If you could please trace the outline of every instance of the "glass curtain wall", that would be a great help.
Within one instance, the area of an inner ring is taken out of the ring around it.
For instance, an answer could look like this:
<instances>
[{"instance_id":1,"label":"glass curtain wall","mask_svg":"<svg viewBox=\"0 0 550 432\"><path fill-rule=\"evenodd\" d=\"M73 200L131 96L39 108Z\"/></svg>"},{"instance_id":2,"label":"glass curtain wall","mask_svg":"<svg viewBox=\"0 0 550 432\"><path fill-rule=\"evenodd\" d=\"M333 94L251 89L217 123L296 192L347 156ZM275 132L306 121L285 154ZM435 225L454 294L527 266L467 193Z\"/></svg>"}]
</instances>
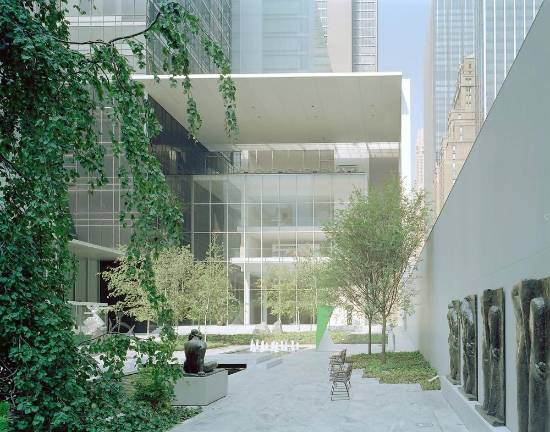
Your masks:
<instances>
[{"instance_id":1,"label":"glass curtain wall","mask_svg":"<svg viewBox=\"0 0 550 432\"><path fill-rule=\"evenodd\" d=\"M321 227L333 218L335 210L345 206L354 187L367 191L367 173L353 174L264 174L260 175L246 174L193 176L193 204L192 213L193 251L197 259L204 258L209 243L213 238L223 246L229 282L228 290L232 290L238 301L238 309L229 320L228 324L244 324L273 323L278 318L270 313L267 303L266 287L262 285L262 279L269 270L276 267L287 269L293 275L297 261L300 257L319 256L329 256L330 248ZM299 312L298 304L302 296L301 287L295 284L296 312L292 317L283 317L283 323L311 323L311 317Z\"/></svg>"}]
</instances>

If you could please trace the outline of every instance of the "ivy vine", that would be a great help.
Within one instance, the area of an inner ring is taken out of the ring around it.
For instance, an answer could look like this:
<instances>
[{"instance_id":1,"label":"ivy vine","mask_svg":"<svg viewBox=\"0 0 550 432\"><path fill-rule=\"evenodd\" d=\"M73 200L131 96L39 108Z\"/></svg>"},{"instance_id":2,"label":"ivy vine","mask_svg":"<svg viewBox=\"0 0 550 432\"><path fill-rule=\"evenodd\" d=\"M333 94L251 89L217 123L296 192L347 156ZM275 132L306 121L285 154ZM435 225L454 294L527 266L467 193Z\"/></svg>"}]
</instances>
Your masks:
<instances>
[{"instance_id":1,"label":"ivy vine","mask_svg":"<svg viewBox=\"0 0 550 432\"><path fill-rule=\"evenodd\" d=\"M66 293L73 282L74 260L68 250L71 228L67 188L79 177L74 167L78 163L89 175L91 192L107 183L104 167L105 149L95 129L95 112L111 107L109 116L117 133L111 133L113 156L126 160L128 168L118 172L122 184L129 187L120 221L133 227L126 258L133 263L130 276L139 280L158 313L160 323L172 323L172 313L161 293L155 289L152 260L163 248L179 243L181 224L181 212L165 181L159 162L149 149L151 138L160 131L160 126L146 100L143 85L132 79L133 70L114 45L122 39L130 46L140 68L146 64L157 79L160 72L171 75L173 84L181 75L183 92L187 97L187 113L190 134L195 134L203 123L191 91L189 44L196 37L220 71L219 88L225 108L225 124L228 134L236 134L235 85L229 74L230 66L221 49L201 28L199 20L176 1L158 1L158 12L144 31L108 41L98 40L79 42L90 47L86 54L73 50L67 19L67 0L0 0L0 398L10 402L11 429L22 431L113 431L162 430L185 414L173 414L159 417L154 409L142 403L136 405L122 391L122 369L127 350L133 348L141 356L140 369L155 368L154 373L173 382L178 373L171 363L175 337L171 326L163 326L161 343L120 337L109 338L78 347L72 333L72 319L66 301ZM152 61L145 44L157 37L163 42L161 65Z\"/></svg>"}]
</instances>

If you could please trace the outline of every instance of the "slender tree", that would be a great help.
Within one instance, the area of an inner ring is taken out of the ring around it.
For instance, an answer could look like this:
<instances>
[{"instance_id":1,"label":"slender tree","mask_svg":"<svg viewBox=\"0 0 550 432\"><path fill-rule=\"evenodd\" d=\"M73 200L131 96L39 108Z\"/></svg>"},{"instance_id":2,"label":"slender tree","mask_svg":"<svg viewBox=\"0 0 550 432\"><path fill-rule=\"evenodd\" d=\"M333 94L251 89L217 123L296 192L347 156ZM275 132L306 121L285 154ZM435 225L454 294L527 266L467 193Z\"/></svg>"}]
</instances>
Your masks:
<instances>
[{"instance_id":1,"label":"slender tree","mask_svg":"<svg viewBox=\"0 0 550 432\"><path fill-rule=\"evenodd\" d=\"M373 280L376 266L372 264L373 258L371 247L372 239L375 235L376 228L372 221L372 210L365 194L358 190L354 190L350 197L348 206L344 209L337 211L333 220L323 228L328 240L332 242L332 253L328 266L333 278L337 283L338 290L340 294L340 302L346 307L350 307L367 318L369 335L368 353L372 353L372 326L377 317L372 298L373 294Z\"/></svg>"},{"instance_id":2,"label":"slender tree","mask_svg":"<svg viewBox=\"0 0 550 432\"><path fill-rule=\"evenodd\" d=\"M235 304L236 300L232 292L229 288L226 265L223 255L223 250L214 238L210 243L204 260L200 261L195 264L195 279L197 283L189 300L189 317L201 325L207 326L208 322L225 323L228 319Z\"/></svg>"},{"instance_id":3,"label":"slender tree","mask_svg":"<svg viewBox=\"0 0 550 432\"><path fill-rule=\"evenodd\" d=\"M282 264L271 264L266 267L262 280L258 281L258 289L264 289L267 306L280 322L284 319L291 320L296 318L296 270L294 265Z\"/></svg>"},{"instance_id":4,"label":"slender tree","mask_svg":"<svg viewBox=\"0 0 550 432\"><path fill-rule=\"evenodd\" d=\"M382 331L385 336L388 319L400 310L409 312L413 305L414 292L406 282L411 275L411 266L415 263L420 246L426 234L426 221L427 213L422 192L404 193L400 182L395 178L380 189L370 188L367 195L357 189L351 194L349 207L338 212L333 222L325 227L326 235L333 243L333 252L330 265L335 276L339 281L340 291L344 300L366 316L369 324L369 353L371 353L371 337L372 323L378 321L382 324ZM385 343L382 347L383 358L385 362Z\"/></svg>"},{"instance_id":5,"label":"slender tree","mask_svg":"<svg viewBox=\"0 0 550 432\"><path fill-rule=\"evenodd\" d=\"M409 282L413 276L421 246L426 235L428 210L426 206L423 192L405 192L401 184L397 179L389 182L380 190L374 189L369 191L368 201L372 210L372 222L376 227L375 235L370 242L371 254L375 268L373 272L371 295L370 299L375 311L380 317L382 324L382 333L385 334L388 321L398 312L411 313L413 309L415 292ZM382 344L382 359L385 363L385 344Z\"/></svg>"}]
</instances>

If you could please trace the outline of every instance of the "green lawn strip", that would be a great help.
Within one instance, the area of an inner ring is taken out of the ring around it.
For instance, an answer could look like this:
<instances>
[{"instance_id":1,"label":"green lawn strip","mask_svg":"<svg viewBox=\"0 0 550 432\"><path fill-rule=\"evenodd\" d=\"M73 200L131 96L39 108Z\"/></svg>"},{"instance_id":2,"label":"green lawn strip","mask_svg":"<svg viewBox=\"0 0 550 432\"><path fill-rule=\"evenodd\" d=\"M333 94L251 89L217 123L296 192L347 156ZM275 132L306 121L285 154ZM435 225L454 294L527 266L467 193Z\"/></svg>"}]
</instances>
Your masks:
<instances>
[{"instance_id":1,"label":"green lawn strip","mask_svg":"<svg viewBox=\"0 0 550 432\"><path fill-rule=\"evenodd\" d=\"M206 341L209 349L216 348L225 347L233 345L249 345L251 340L263 340L268 343L275 341L287 341L289 342L293 340L301 344L315 344L315 332L308 331L306 332L286 332L279 334L238 334L232 335L206 334ZM368 344L368 334L355 334L343 331L329 331L334 342L340 344ZM183 350L183 345L187 340L187 336L180 336L176 350ZM372 334L372 343L380 344L382 340L381 334Z\"/></svg>"},{"instance_id":2,"label":"green lawn strip","mask_svg":"<svg viewBox=\"0 0 550 432\"><path fill-rule=\"evenodd\" d=\"M360 334L341 331L330 331L330 334L334 342L338 344L368 344L369 336L370 335L362 333ZM379 333L374 333L371 335L373 344L382 344L382 335Z\"/></svg>"},{"instance_id":3,"label":"green lawn strip","mask_svg":"<svg viewBox=\"0 0 550 432\"><path fill-rule=\"evenodd\" d=\"M9 404L6 402L0 402L0 432L6 432L8 429L8 420Z\"/></svg>"},{"instance_id":4,"label":"green lawn strip","mask_svg":"<svg viewBox=\"0 0 550 432\"><path fill-rule=\"evenodd\" d=\"M422 355L420 352L390 352L386 354L386 364L381 363L381 354L359 354L348 357L347 361L356 369L364 369L363 377L368 378L378 378L380 383L396 384L399 383L418 383L423 390L440 390L440 384L439 379L428 381L432 378L437 375L436 371Z\"/></svg>"}]
</instances>

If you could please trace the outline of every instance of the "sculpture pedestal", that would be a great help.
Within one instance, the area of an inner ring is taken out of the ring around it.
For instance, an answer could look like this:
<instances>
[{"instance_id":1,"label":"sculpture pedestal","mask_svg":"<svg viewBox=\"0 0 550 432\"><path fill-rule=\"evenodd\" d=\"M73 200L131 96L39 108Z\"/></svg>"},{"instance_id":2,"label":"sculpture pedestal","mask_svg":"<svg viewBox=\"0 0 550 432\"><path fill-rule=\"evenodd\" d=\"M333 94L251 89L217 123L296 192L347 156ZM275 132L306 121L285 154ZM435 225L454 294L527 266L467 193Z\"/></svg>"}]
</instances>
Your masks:
<instances>
[{"instance_id":1,"label":"sculpture pedestal","mask_svg":"<svg viewBox=\"0 0 550 432\"><path fill-rule=\"evenodd\" d=\"M202 406L207 405L227 395L228 383L228 373L226 369L217 369L212 372L204 375L190 374L185 374L180 378L176 382L174 390L174 397L172 401L172 405L185 406Z\"/></svg>"}]
</instances>

